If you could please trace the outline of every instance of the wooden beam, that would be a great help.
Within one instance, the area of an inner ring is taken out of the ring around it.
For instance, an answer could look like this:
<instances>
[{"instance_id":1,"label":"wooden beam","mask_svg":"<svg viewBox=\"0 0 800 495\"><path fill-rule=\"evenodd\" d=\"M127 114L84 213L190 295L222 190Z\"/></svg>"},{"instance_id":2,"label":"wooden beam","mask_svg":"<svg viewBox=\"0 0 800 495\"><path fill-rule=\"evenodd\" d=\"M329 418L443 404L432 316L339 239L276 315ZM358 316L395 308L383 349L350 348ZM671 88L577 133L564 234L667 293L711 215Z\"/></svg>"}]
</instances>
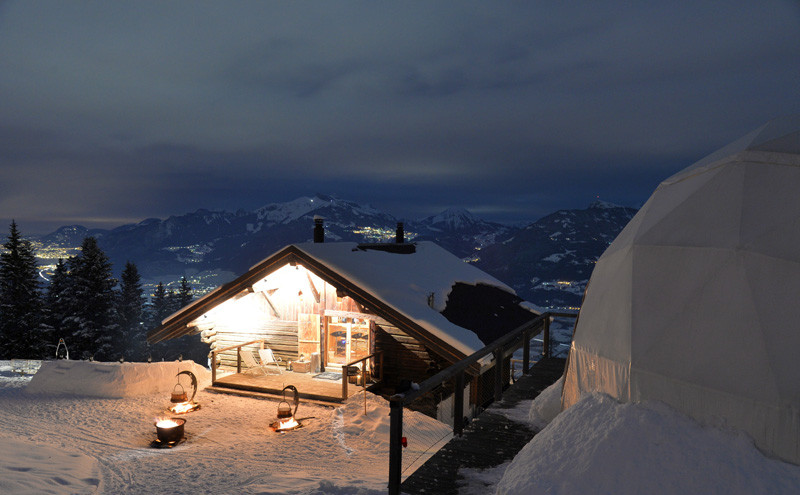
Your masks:
<instances>
[{"instance_id":1,"label":"wooden beam","mask_svg":"<svg viewBox=\"0 0 800 495\"><path fill-rule=\"evenodd\" d=\"M281 317L266 292L260 292L260 293L266 301L270 307L271 310L273 314L276 318L281 319Z\"/></svg>"},{"instance_id":2,"label":"wooden beam","mask_svg":"<svg viewBox=\"0 0 800 495\"><path fill-rule=\"evenodd\" d=\"M306 274L309 286L313 295L314 299L316 303L320 303L321 299L320 294L316 288L311 278L310 273L307 269Z\"/></svg>"}]
</instances>

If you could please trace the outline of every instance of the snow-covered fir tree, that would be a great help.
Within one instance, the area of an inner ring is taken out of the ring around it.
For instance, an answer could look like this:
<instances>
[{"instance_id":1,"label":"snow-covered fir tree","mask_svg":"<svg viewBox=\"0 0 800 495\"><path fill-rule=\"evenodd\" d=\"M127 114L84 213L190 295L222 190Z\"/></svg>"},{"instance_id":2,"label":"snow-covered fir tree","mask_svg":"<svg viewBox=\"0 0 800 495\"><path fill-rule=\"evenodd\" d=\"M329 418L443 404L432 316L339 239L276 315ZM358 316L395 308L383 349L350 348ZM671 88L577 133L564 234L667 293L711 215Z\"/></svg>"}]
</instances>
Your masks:
<instances>
[{"instance_id":1,"label":"snow-covered fir tree","mask_svg":"<svg viewBox=\"0 0 800 495\"><path fill-rule=\"evenodd\" d=\"M185 276L182 276L181 278L179 287L177 293L177 309L181 309L191 303L193 299L193 294L191 286Z\"/></svg>"},{"instance_id":2,"label":"snow-covered fir tree","mask_svg":"<svg viewBox=\"0 0 800 495\"><path fill-rule=\"evenodd\" d=\"M161 281L157 285L151 300L151 311L149 325L150 329L152 329L159 325L162 320L171 313L170 306L166 289Z\"/></svg>"},{"instance_id":3,"label":"snow-covered fir tree","mask_svg":"<svg viewBox=\"0 0 800 495\"><path fill-rule=\"evenodd\" d=\"M64 334L63 323L67 315L68 308L65 303L67 299L68 285L70 281L68 277L68 269L66 264L63 259L59 259L52 275L44 297L44 302L42 312L42 332L47 338L46 352L45 357L50 358L55 356L54 352L57 347L58 340L63 338L68 341L68 335Z\"/></svg>"},{"instance_id":4,"label":"snow-covered fir tree","mask_svg":"<svg viewBox=\"0 0 800 495\"><path fill-rule=\"evenodd\" d=\"M68 343L71 355L83 359L92 357L98 360L118 359L120 356L114 352L120 337L118 318L116 308L117 297L114 288L117 282L112 276L112 266L107 256L99 247L95 238L87 237L82 243L80 255L70 258L68 265L69 271L69 283L65 302L68 315L63 323L70 336Z\"/></svg>"},{"instance_id":5,"label":"snow-covered fir tree","mask_svg":"<svg viewBox=\"0 0 800 495\"><path fill-rule=\"evenodd\" d=\"M143 309L145 300L139 272L135 264L127 262L121 274L118 304L118 312L121 338L118 343L116 351L128 360L142 360L148 357Z\"/></svg>"},{"instance_id":6,"label":"snow-covered fir tree","mask_svg":"<svg viewBox=\"0 0 800 495\"><path fill-rule=\"evenodd\" d=\"M9 237L3 245L5 250L0 256L0 358L33 358L42 357L44 341L39 326L42 304L35 253L30 241L22 238L15 221L11 222Z\"/></svg>"}]
</instances>

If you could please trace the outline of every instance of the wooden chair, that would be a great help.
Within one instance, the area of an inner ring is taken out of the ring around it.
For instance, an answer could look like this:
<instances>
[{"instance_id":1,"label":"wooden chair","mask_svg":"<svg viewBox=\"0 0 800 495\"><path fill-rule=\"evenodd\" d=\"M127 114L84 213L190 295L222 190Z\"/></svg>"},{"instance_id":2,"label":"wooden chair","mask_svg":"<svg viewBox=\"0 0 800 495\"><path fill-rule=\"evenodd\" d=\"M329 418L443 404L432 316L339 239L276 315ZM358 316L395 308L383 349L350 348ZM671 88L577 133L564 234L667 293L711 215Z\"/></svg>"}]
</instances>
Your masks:
<instances>
[{"instance_id":1,"label":"wooden chair","mask_svg":"<svg viewBox=\"0 0 800 495\"><path fill-rule=\"evenodd\" d=\"M267 372L263 366L257 362L251 350L243 348L239 350L241 359L246 369L242 371L243 374L248 373L267 375Z\"/></svg>"},{"instance_id":2,"label":"wooden chair","mask_svg":"<svg viewBox=\"0 0 800 495\"><path fill-rule=\"evenodd\" d=\"M259 349L258 353L261 360L261 364L266 373L273 374L280 374L283 372L282 359L274 354L274 352L268 347L263 349Z\"/></svg>"}]
</instances>

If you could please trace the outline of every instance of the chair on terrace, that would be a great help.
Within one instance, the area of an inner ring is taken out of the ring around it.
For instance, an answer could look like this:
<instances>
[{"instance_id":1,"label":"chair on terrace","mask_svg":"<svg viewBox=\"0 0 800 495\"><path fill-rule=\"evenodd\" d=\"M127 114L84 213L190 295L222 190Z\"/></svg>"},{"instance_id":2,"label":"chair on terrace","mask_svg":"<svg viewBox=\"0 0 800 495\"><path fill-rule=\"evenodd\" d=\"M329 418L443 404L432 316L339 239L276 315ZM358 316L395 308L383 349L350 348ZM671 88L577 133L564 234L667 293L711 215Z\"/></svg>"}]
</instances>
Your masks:
<instances>
[{"instance_id":1,"label":"chair on terrace","mask_svg":"<svg viewBox=\"0 0 800 495\"><path fill-rule=\"evenodd\" d=\"M242 361L247 369L242 372L266 375L281 374L283 370L273 356L271 360L267 361L263 356L264 351L269 351L269 354L273 354L271 349L263 349L259 350L259 356L263 359L261 363L257 362L256 359L251 351L243 348L240 353Z\"/></svg>"},{"instance_id":2,"label":"chair on terrace","mask_svg":"<svg viewBox=\"0 0 800 495\"><path fill-rule=\"evenodd\" d=\"M281 374L283 371L282 363L282 359L274 354L273 350L267 347L263 349L259 349L258 353L262 363L262 365L267 372L271 374Z\"/></svg>"}]
</instances>

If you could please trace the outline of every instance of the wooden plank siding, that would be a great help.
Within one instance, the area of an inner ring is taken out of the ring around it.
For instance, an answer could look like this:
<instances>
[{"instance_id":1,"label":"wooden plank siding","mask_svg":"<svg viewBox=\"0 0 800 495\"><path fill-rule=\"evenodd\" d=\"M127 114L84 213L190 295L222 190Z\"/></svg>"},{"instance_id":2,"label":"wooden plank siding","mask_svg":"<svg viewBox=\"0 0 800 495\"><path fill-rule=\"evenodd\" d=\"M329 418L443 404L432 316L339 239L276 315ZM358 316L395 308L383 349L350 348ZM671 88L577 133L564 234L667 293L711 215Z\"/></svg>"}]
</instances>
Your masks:
<instances>
[{"instance_id":1,"label":"wooden plank siding","mask_svg":"<svg viewBox=\"0 0 800 495\"><path fill-rule=\"evenodd\" d=\"M217 338L218 349L237 345L240 343L264 338L266 346L272 348L274 353L285 361L298 359L298 344L297 321L276 321L261 322L255 330L251 332L244 333L233 330L218 329ZM237 361L236 349L232 349L219 354L220 366L235 368ZM248 349L255 354L260 347L257 343L241 349Z\"/></svg>"},{"instance_id":2,"label":"wooden plank siding","mask_svg":"<svg viewBox=\"0 0 800 495\"><path fill-rule=\"evenodd\" d=\"M377 319L375 327L375 350L384 352L384 362L385 386L396 387L401 380L411 380L418 383L438 371L442 363L443 359L433 353L418 341L397 327L381 319Z\"/></svg>"}]
</instances>

